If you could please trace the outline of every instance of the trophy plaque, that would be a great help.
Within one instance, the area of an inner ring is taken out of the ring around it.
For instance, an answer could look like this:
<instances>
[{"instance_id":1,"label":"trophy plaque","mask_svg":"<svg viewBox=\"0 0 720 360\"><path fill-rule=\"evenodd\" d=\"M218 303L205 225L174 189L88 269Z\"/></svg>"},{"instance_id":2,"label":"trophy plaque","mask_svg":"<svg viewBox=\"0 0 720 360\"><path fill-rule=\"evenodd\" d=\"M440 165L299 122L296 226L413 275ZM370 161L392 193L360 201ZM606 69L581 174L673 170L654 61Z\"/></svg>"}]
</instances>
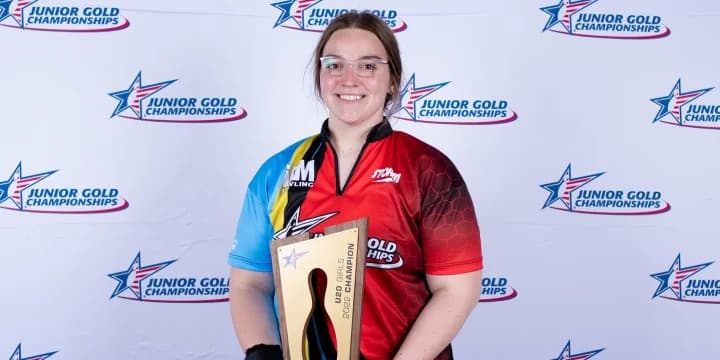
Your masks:
<instances>
[{"instance_id":1,"label":"trophy plaque","mask_svg":"<svg viewBox=\"0 0 720 360\"><path fill-rule=\"evenodd\" d=\"M311 315L316 306L322 303L335 331L337 360L359 360L360 351L359 344L365 261L367 249L367 217L325 228L325 235L310 239L308 233L271 241L271 250L275 288L278 304L280 328L284 360L312 360L306 358L306 340L307 326ZM316 293L313 288L312 275L317 270L324 272L326 279L325 299L316 299Z\"/></svg>"}]
</instances>

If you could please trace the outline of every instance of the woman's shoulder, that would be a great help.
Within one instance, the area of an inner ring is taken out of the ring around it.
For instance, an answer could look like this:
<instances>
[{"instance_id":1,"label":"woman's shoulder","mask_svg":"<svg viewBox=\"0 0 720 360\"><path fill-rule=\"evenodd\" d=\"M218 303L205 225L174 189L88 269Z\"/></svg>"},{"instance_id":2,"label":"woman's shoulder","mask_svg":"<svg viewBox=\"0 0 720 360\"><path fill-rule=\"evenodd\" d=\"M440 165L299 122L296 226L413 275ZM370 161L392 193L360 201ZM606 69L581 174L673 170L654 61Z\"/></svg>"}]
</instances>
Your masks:
<instances>
[{"instance_id":1,"label":"woman's shoulder","mask_svg":"<svg viewBox=\"0 0 720 360\"><path fill-rule=\"evenodd\" d=\"M318 133L314 135L308 136L298 140L272 155L271 157L266 160L264 165L268 163L278 162L285 163L285 164L292 158L294 153L304 144L311 142L318 137Z\"/></svg>"},{"instance_id":2,"label":"woman's shoulder","mask_svg":"<svg viewBox=\"0 0 720 360\"><path fill-rule=\"evenodd\" d=\"M446 155L440 150L434 146L406 132L395 130L394 133L396 137L402 144L401 148L413 154L417 159L435 159L443 161L449 161Z\"/></svg>"},{"instance_id":3,"label":"woman's shoulder","mask_svg":"<svg viewBox=\"0 0 720 360\"><path fill-rule=\"evenodd\" d=\"M258 170L253 181L262 181L270 179L274 179L283 174L287 168L288 164L292 161L294 155L299 148L306 144L310 143L319 136L316 134L301 139L287 146L274 154L265 160Z\"/></svg>"},{"instance_id":4,"label":"woman's shoulder","mask_svg":"<svg viewBox=\"0 0 720 360\"><path fill-rule=\"evenodd\" d=\"M436 194L444 192L448 190L464 184L462 176L453 161L439 149L412 135L398 131L397 134L398 138L401 142L400 148L407 152L404 157L414 160L409 163L413 173L417 174L417 179L422 189L435 189L431 191Z\"/></svg>"}]
</instances>

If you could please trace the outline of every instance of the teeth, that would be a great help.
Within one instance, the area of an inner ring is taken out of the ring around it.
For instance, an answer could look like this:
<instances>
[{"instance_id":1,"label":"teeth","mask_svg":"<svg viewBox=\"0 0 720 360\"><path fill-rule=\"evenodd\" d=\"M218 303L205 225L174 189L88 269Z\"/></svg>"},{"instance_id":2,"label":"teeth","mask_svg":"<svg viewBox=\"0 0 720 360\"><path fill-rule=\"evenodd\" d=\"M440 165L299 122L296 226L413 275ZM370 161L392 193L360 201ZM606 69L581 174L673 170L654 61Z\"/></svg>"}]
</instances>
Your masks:
<instances>
[{"instance_id":1,"label":"teeth","mask_svg":"<svg viewBox=\"0 0 720 360\"><path fill-rule=\"evenodd\" d=\"M352 101L356 101L360 99L362 97L359 95L339 95L339 97L343 100Z\"/></svg>"}]
</instances>

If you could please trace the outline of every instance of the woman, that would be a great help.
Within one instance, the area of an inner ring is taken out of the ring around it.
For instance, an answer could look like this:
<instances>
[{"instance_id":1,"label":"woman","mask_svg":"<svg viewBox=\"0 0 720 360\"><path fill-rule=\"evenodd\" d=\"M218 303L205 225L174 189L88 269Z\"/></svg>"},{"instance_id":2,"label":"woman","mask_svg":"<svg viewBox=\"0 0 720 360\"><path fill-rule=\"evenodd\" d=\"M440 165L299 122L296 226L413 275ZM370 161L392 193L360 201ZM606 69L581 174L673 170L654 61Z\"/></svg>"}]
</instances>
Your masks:
<instances>
[{"instance_id":1,"label":"woman","mask_svg":"<svg viewBox=\"0 0 720 360\"><path fill-rule=\"evenodd\" d=\"M274 287L269 246L269 240L306 232L321 233L325 227L364 217L369 217L368 240L361 331L361 354L367 360L408 359L453 359L450 343L476 304L480 292L482 260L479 232L472 202L464 182L452 163L436 149L407 134L393 130L384 114L398 104L402 69L398 45L393 33L381 19L368 13L349 13L337 17L324 32L315 49L315 88L329 112L319 134L299 141L267 160L249 184L229 261L231 268L230 301L232 318L237 337L248 359L282 359L277 319L273 306ZM321 314L314 314L308 332L310 359L335 359L332 331Z\"/></svg>"}]
</instances>

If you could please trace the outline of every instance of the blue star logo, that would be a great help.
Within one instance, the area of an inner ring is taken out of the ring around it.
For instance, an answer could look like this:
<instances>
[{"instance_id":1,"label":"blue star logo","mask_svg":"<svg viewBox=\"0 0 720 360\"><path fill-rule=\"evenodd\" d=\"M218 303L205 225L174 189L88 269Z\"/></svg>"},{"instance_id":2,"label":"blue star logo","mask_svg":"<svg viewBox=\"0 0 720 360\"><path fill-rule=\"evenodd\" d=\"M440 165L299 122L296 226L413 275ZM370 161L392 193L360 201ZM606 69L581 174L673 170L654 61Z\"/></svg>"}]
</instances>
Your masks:
<instances>
[{"instance_id":1,"label":"blue star logo","mask_svg":"<svg viewBox=\"0 0 720 360\"><path fill-rule=\"evenodd\" d=\"M551 360L585 360L590 358L594 356L604 350L604 348L598 349L576 354L571 354L570 343L570 339L568 341L558 357Z\"/></svg>"},{"instance_id":2,"label":"blue star logo","mask_svg":"<svg viewBox=\"0 0 720 360\"><path fill-rule=\"evenodd\" d=\"M118 283L110 298L111 299L117 296L126 290L130 290L138 300L142 300L142 281L166 267L175 262L177 260L172 260L145 266L141 266L141 255L139 251L138 253L130 265L127 270L106 275L119 282Z\"/></svg>"},{"instance_id":3,"label":"blue star logo","mask_svg":"<svg viewBox=\"0 0 720 360\"><path fill-rule=\"evenodd\" d=\"M544 203L543 210L559 200L560 200L568 210L572 210L572 193L598 177L604 174L604 172L573 178L571 174L571 164L568 165L558 181L539 185L544 189L550 192L550 194Z\"/></svg>"},{"instance_id":4,"label":"blue star logo","mask_svg":"<svg viewBox=\"0 0 720 360\"><path fill-rule=\"evenodd\" d=\"M57 353L57 351L26 357L23 358L21 354L21 344L19 343L16 348L14 352L9 359L10 360L42 360L46 359L56 353Z\"/></svg>"},{"instance_id":5,"label":"blue star logo","mask_svg":"<svg viewBox=\"0 0 720 360\"><path fill-rule=\"evenodd\" d=\"M22 166L20 161L11 175L6 181L0 182L0 204L1 204L9 199L16 209L23 210L23 191L36 184L42 180L56 172L57 170L26 176L22 176Z\"/></svg>"},{"instance_id":6,"label":"blue star logo","mask_svg":"<svg viewBox=\"0 0 720 360\"><path fill-rule=\"evenodd\" d=\"M285 22L292 17L292 12L291 8L295 1L296 0L287 0L271 4L274 8L275 7L283 12L281 14L278 18L273 28L278 26ZM302 24L298 24L298 26L302 27Z\"/></svg>"},{"instance_id":7,"label":"blue star logo","mask_svg":"<svg viewBox=\"0 0 720 360\"><path fill-rule=\"evenodd\" d=\"M678 79L673 88L667 96L660 97L649 99L660 107L660 108L653 121L654 123L660 120L667 115L670 114L679 125L682 125L682 107L686 104L692 101L713 89L714 88L709 88L685 92L682 92L681 87L681 79Z\"/></svg>"},{"instance_id":8,"label":"blue star logo","mask_svg":"<svg viewBox=\"0 0 720 360\"><path fill-rule=\"evenodd\" d=\"M558 4L541 8L539 9L541 10L550 16L543 30L545 31L551 28L555 25L559 23L564 27L567 33L572 34L572 25L571 23L573 14L589 6L598 1L599 0L581 0L577 1L567 0L561 0Z\"/></svg>"},{"instance_id":9,"label":"blue star logo","mask_svg":"<svg viewBox=\"0 0 720 360\"><path fill-rule=\"evenodd\" d=\"M674 294L676 299L682 299L682 292L681 287L684 280L690 277L713 263L714 262L710 262L682 268L681 263L680 255L679 253L673 263L667 271L649 275L659 281L660 283L653 296L654 298L660 295L669 289Z\"/></svg>"},{"instance_id":10,"label":"blue star logo","mask_svg":"<svg viewBox=\"0 0 720 360\"><path fill-rule=\"evenodd\" d=\"M145 86L142 85L142 77L141 72L138 72L137 76L126 90L114 92L107 94L119 101L119 102L111 116L114 117L129 108L135 113L137 119L142 119L142 101L146 98L175 82L178 79L153 84Z\"/></svg>"},{"instance_id":11,"label":"blue star logo","mask_svg":"<svg viewBox=\"0 0 720 360\"><path fill-rule=\"evenodd\" d=\"M304 11L322 1L323 0L318 0L314 1L310 0L286 0L270 4L275 8L279 9L281 13L273 27L274 28L281 25L290 19L292 19L297 25L299 29L304 29Z\"/></svg>"},{"instance_id":12,"label":"blue star logo","mask_svg":"<svg viewBox=\"0 0 720 360\"><path fill-rule=\"evenodd\" d=\"M405 85L400 93L400 104L401 108L397 111L404 110L409 115L412 120L417 120L417 102L451 82L446 82L423 86L424 87L416 87L415 78L415 74L414 72Z\"/></svg>"},{"instance_id":13,"label":"blue star logo","mask_svg":"<svg viewBox=\"0 0 720 360\"><path fill-rule=\"evenodd\" d=\"M285 268L291 265L296 269L297 267L297 262L299 258L307 254L308 252L309 251L297 252L296 253L296 248L293 248L291 253L287 256L282 257L285 261L285 262L283 266Z\"/></svg>"},{"instance_id":14,"label":"blue star logo","mask_svg":"<svg viewBox=\"0 0 720 360\"><path fill-rule=\"evenodd\" d=\"M13 0L0 0L0 23L7 18L10 17L15 21L20 28L24 27L24 22L23 17L24 9L40 0L30 0L20 1L16 2L14 8L12 6Z\"/></svg>"},{"instance_id":15,"label":"blue star logo","mask_svg":"<svg viewBox=\"0 0 720 360\"><path fill-rule=\"evenodd\" d=\"M10 17L10 6L12 2L12 0L0 0L0 22L1 22L7 18Z\"/></svg>"}]
</instances>

